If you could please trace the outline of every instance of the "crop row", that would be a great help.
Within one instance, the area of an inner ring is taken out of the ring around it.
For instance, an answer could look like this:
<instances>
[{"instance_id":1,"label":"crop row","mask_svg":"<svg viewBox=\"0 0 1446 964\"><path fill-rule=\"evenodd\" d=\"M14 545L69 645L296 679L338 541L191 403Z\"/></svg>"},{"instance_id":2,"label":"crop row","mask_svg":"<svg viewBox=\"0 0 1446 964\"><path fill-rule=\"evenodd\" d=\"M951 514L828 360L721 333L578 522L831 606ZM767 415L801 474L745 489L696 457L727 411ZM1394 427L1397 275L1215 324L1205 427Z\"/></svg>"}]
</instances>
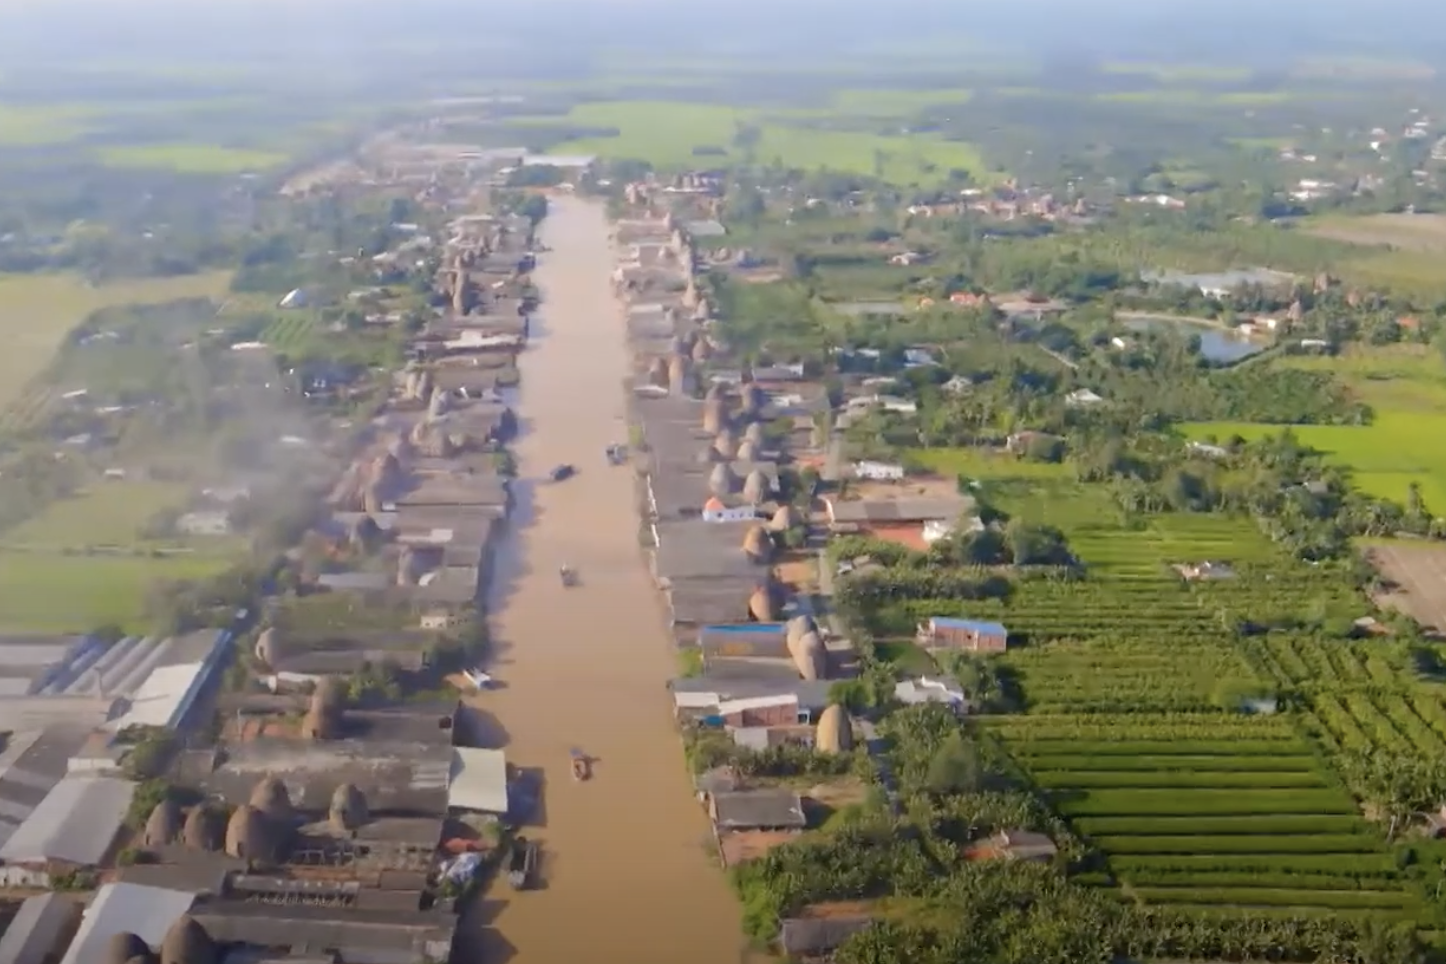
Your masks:
<instances>
[{"instance_id":1,"label":"crop row","mask_svg":"<svg viewBox=\"0 0 1446 964\"><path fill-rule=\"evenodd\" d=\"M1109 863L1117 874L1129 876L1137 872L1161 872L1204 873L1211 872L1317 874L1371 878L1394 877L1398 871L1393 856L1385 853L1360 853L1343 860L1340 855L1303 853L1277 854L1241 853L1235 854L1144 854L1111 856Z\"/></svg>"},{"instance_id":2,"label":"crop row","mask_svg":"<svg viewBox=\"0 0 1446 964\"><path fill-rule=\"evenodd\" d=\"M1277 717L1227 716L1220 714L1150 712L1146 713L1084 716L1069 714L1002 717L988 722L1008 739L1043 741L1103 741L1116 740L1134 742L1200 741L1297 739L1287 722Z\"/></svg>"},{"instance_id":3,"label":"crop row","mask_svg":"<svg viewBox=\"0 0 1446 964\"><path fill-rule=\"evenodd\" d=\"M1130 873L1127 880L1132 887L1195 887L1208 888L1348 891L1363 890L1380 892L1391 889L1391 881L1383 878L1358 877L1336 874L1311 874L1232 872L1177 873L1143 870Z\"/></svg>"},{"instance_id":4,"label":"crop row","mask_svg":"<svg viewBox=\"0 0 1446 964\"><path fill-rule=\"evenodd\" d=\"M1296 814L1292 815L1255 815L1210 817L1188 816L1162 817L1082 817L1074 821L1075 828L1086 835L1127 835L1131 836L1209 834L1237 835L1350 834L1369 829L1369 825L1360 816Z\"/></svg>"},{"instance_id":5,"label":"crop row","mask_svg":"<svg viewBox=\"0 0 1446 964\"><path fill-rule=\"evenodd\" d=\"M1077 788L1147 789L1154 788L1209 789L1214 788L1303 789L1324 787L1324 782L1318 773L1312 772L1205 771L1091 771L1043 771L1032 774L1036 783L1046 789Z\"/></svg>"},{"instance_id":6,"label":"crop row","mask_svg":"<svg viewBox=\"0 0 1446 964\"><path fill-rule=\"evenodd\" d=\"M302 340L308 335L312 327L311 319L303 316L290 316L274 319L262 332L261 340L275 347L282 348L289 347Z\"/></svg>"},{"instance_id":7,"label":"crop row","mask_svg":"<svg viewBox=\"0 0 1446 964\"><path fill-rule=\"evenodd\" d=\"M1213 905L1295 907L1306 906L1351 909L1400 909L1413 903L1410 895L1400 892L1346 891L1326 891L1270 889L1200 888L1195 887L1167 888L1144 887L1132 889L1135 895L1150 903L1183 903Z\"/></svg>"},{"instance_id":8,"label":"crop row","mask_svg":"<svg viewBox=\"0 0 1446 964\"><path fill-rule=\"evenodd\" d=\"M1372 853L1378 850L1377 842L1364 834L1256 835L1235 836L1217 835L1157 836L1097 836L1092 839L1104 852L1112 854L1288 854L1343 854Z\"/></svg>"},{"instance_id":9,"label":"crop row","mask_svg":"<svg viewBox=\"0 0 1446 964\"><path fill-rule=\"evenodd\" d=\"M1292 773L1315 772L1318 763L1308 755L1230 755L1222 754L1182 755L1104 755L1096 756L1034 755L1026 757L1031 772L1068 771L1150 772L1161 771L1221 773L1226 772L1251 772Z\"/></svg>"},{"instance_id":10,"label":"crop row","mask_svg":"<svg viewBox=\"0 0 1446 964\"><path fill-rule=\"evenodd\" d=\"M1186 794L1167 789L1093 789L1072 794L1065 790L1056 804L1067 816L1149 816L1307 814L1355 814L1357 810L1352 800L1341 791L1329 789L1199 789Z\"/></svg>"},{"instance_id":11,"label":"crop row","mask_svg":"<svg viewBox=\"0 0 1446 964\"><path fill-rule=\"evenodd\" d=\"M1246 915L1252 918L1268 917L1297 921L1303 918L1356 919L1372 922L1406 920L1414 915L1414 909L1405 907L1385 908L1364 906L1274 905L1198 902L1180 902L1166 904L1171 912L1200 917L1226 917ZM1156 904L1163 903L1157 899Z\"/></svg>"},{"instance_id":12,"label":"crop row","mask_svg":"<svg viewBox=\"0 0 1446 964\"><path fill-rule=\"evenodd\" d=\"M1063 758L1079 760L1103 759L1113 757L1169 760L1199 758L1229 758L1236 761L1256 757L1268 760L1297 759L1310 759L1309 752L1292 733L1282 732L1278 738L1268 739L1206 740L1120 740L1091 742L1085 741L1044 739L1011 741L1011 750L1017 755L1030 761L1032 767L1038 759ZM1110 769L1125 769L1125 765L1115 765ZM1242 769L1254 767L1242 762Z\"/></svg>"}]
</instances>

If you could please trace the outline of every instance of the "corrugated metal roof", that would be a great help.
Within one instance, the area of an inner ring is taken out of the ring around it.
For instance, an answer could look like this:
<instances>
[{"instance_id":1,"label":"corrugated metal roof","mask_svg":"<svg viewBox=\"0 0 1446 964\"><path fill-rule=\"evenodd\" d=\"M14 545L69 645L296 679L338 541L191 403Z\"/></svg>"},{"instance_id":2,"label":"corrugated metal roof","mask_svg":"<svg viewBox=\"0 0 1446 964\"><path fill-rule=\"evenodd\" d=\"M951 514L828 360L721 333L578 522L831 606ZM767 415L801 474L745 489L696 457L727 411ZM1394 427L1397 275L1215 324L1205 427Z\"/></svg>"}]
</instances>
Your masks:
<instances>
[{"instance_id":1,"label":"corrugated metal roof","mask_svg":"<svg viewBox=\"0 0 1446 964\"><path fill-rule=\"evenodd\" d=\"M79 905L54 893L27 898L0 939L0 964L42 964L54 950L64 931L79 914Z\"/></svg>"},{"instance_id":2,"label":"corrugated metal roof","mask_svg":"<svg viewBox=\"0 0 1446 964\"><path fill-rule=\"evenodd\" d=\"M153 948L159 946L175 921L189 910L195 899L195 893L129 883L111 883L102 886L86 911L76 935L60 964L96 964L106 959L108 942L117 934L124 932L134 933Z\"/></svg>"},{"instance_id":3,"label":"corrugated metal roof","mask_svg":"<svg viewBox=\"0 0 1446 964\"><path fill-rule=\"evenodd\" d=\"M460 809L502 814L508 812L508 788L506 759L503 751L474 748L454 748L448 795L449 806Z\"/></svg>"},{"instance_id":4,"label":"corrugated metal roof","mask_svg":"<svg viewBox=\"0 0 1446 964\"><path fill-rule=\"evenodd\" d=\"M113 778L68 776L61 780L0 848L0 860L11 863L22 863L61 860L80 865L92 865L100 862L109 848L129 808L136 786L133 782Z\"/></svg>"}]
</instances>

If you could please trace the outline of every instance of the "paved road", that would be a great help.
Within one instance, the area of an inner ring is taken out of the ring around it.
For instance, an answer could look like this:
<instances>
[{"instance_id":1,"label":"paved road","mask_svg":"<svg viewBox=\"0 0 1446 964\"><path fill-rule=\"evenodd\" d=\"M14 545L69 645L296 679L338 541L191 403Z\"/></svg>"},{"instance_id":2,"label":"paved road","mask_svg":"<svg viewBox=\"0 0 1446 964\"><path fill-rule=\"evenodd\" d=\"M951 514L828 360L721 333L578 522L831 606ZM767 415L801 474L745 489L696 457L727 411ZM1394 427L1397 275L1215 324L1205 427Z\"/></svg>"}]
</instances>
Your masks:
<instances>
[{"instance_id":1,"label":"paved road","mask_svg":"<svg viewBox=\"0 0 1446 964\"><path fill-rule=\"evenodd\" d=\"M738 906L707 848L708 821L695 801L670 717L665 682L677 670L638 547L633 485L627 469L607 465L606 444L626 439L621 381L628 367L622 320L610 293L607 226L600 208L572 199L557 201L541 232L548 247L534 276L544 296L531 347L520 359L521 377L517 543L500 561L492 624L498 652L490 667L503 688L475 698L493 717L510 759L544 787L535 825L523 831L543 844L542 888L517 895L497 880L465 928L463 960L478 964L558 964L583 960L625 964L739 964L741 944ZM568 752L574 744L596 758L594 779L581 785L570 779ZM575 463L578 477L556 485L544 480L558 463ZM564 562L578 568L582 586L564 590L556 571Z\"/></svg>"}]
</instances>

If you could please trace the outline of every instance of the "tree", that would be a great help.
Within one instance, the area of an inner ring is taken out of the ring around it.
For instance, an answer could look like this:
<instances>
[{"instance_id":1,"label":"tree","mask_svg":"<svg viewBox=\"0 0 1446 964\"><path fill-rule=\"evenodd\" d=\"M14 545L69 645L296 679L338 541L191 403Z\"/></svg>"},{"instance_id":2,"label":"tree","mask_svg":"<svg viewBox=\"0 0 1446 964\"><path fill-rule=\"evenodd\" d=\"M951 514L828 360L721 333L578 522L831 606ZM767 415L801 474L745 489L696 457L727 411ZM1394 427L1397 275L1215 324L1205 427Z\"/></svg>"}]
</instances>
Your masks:
<instances>
[{"instance_id":1,"label":"tree","mask_svg":"<svg viewBox=\"0 0 1446 964\"><path fill-rule=\"evenodd\" d=\"M982 769L976 745L966 740L962 732L956 731L948 736L940 746L929 763L926 779L927 789L939 794L955 794L977 792L982 786Z\"/></svg>"}]
</instances>

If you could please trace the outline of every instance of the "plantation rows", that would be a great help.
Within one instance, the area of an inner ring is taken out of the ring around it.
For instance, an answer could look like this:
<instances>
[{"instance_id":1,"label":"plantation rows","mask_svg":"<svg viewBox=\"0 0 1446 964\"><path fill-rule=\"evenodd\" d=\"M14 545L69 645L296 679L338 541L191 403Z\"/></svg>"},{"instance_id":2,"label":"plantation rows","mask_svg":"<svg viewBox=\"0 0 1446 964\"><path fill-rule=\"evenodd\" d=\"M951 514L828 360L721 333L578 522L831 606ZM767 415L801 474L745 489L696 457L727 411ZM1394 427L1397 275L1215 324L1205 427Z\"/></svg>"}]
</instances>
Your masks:
<instances>
[{"instance_id":1,"label":"plantation rows","mask_svg":"<svg viewBox=\"0 0 1446 964\"><path fill-rule=\"evenodd\" d=\"M313 328L313 321L305 315L288 315L275 318L266 326L259 339L275 349L283 351L297 347L309 337Z\"/></svg>"},{"instance_id":2,"label":"plantation rows","mask_svg":"<svg viewBox=\"0 0 1446 964\"><path fill-rule=\"evenodd\" d=\"M1214 694L1222 680L1237 679L1253 683L1253 674L1237 652L1214 641L1188 642L1178 633L1171 648L1141 641L1098 638L1083 642L1061 642L1030 646L1007 655L1006 662L1017 674L1030 709L1048 711L1088 711L1202 710L1214 707Z\"/></svg>"},{"instance_id":3,"label":"plantation rows","mask_svg":"<svg viewBox=\"0 0 1446 964\"><path fill-rule=\"evenodd\" d=\"M1080 835L1107 857L1111 871L1133 899L1168 905L1293 908L1327 911L1406 910L1415 898L1394 879L1394 867L1375 830L1284 718L1140 713L1070 718L1063 715L1018 717L992 724L1021 766ZM1186 648L1178 677L1188 685L1190 651Z\"/></svg>"},{"instance_id":4,"label":"plantation rows","mask_svg":"<svg viewBox=\"0 0 1446 964\"><path fill-rule=\"evenodd\" d=\"M1246 653L1262 671L1282 686L1335 690L1354 688L1399 688L1407 677L1401 662L1403 656L1388 642L1379 639L1360 642L1336 641L1323 642L1312 638L1278 634L1268 637L1255 637L1243 641Z\"/></svg>"},{"instance_id":5,"label":"plantation rows","mask_svg":"<svg viewBox=\"0 0 1446 964\"><path fill-rule=\"evenodd\" d=\"M1348 693L1316 695L1312 700L1317 733L1326 744L1337 751L1369 753L1378 750L1402 753L1421 752L1435 754L1446 752L1446 710L1436 698L1426 694L1389 694Z\"/></svg>"}]
</instances>

